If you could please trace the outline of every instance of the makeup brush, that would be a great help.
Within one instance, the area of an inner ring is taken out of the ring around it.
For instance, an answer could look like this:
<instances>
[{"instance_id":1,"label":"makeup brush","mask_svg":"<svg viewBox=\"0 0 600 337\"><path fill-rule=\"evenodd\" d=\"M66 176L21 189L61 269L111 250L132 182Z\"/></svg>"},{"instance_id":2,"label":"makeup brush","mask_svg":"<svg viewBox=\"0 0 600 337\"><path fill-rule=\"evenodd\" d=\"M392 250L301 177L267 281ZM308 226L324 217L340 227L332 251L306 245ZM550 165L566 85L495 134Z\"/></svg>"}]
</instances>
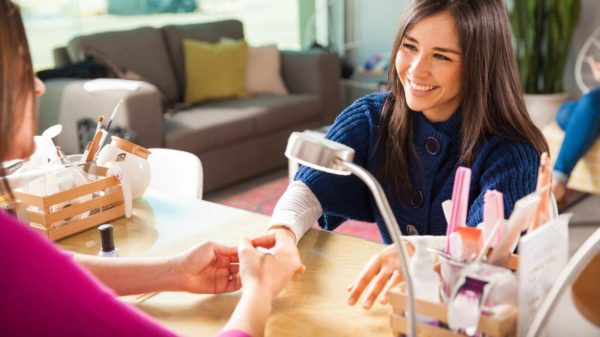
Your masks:
<instances>
[{"instance_id":1,"label":"makeup brush","mask_svg":"<svg viewBox=\"0 0 600 337\"><path fill-rule=\"evenodd\" d=\"M123 100L124 99L120 99L120 100L115 108L107 125L106 129L105 129L108 134L108 132L110 127L112 123L117 111L118 111L119 106L122 104Z\"/></svg>"},{"instance_id":2,"label":"makeup brush","mask_svg":"<svg viewBox=\"0 0 600 337\"><path fill-rule=\"evenodd\" d=\"M88 143L85 150L82 155L81 158L81 162L84 162L84 160L87 156L92 146L92 142L88 142Z\"/></svg>"},{"instance_id":3,"label":"makeup brush","mask_svg":"<svg viewBox=\"0 0 600 337\"><path fill-rule=\"evenodd\" d=\"M102 127L102 123L104 119L104 116L100 116L98 120L97 128L96 130L96 134Z\"/></svg>"},{"instance_id":4,"label":"makeup brush","mask_svg":"<svg viewBox=\"0 0 600 337\"><path fill-rule=\"evenodd\" d=\"M62 151L60 146L56 146L57 154L61 160L65 165L68 164L70 164L70 162L67 158L63 151Z\"/></svg>"}]
</instances>

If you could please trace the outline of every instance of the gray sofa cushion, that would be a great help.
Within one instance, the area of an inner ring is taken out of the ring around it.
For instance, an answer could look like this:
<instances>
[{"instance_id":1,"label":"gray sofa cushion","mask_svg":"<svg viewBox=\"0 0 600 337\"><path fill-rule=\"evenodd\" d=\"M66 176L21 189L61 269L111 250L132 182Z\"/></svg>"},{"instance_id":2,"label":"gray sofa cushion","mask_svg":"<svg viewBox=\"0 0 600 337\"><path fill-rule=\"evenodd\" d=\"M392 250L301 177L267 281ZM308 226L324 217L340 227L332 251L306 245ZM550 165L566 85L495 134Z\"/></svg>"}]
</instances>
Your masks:
<instances>
[{"instance_id":1,"label":"gray sofa cushion","mask_svg":"<svg viewBox=\"0 0 600 337\"><path fill-rule=\"evenodd\" d=\"M68 44L67 49L70 59L76 61L81 60L84 51L88 48L101 52L119 67L128 69L140 75L149 82L157 86L165 95L169 102L176 102L181 95L163 36L159 29L147 27L127 31L107 32L74 38Z\"/></svg>"},{"instance_id":2,"label":"gray sofa cushion","mask_svg":"<svg viewBox=\"0 0 600 337\"><path fill-rule=\"evenodd\" d=\"M179 85L183 93L185 90L185 65L182 44L183 39L191 39L208 42L219 42L222 37L239 40L244 38L243 27L242 22L235 20L228 20L224 21L187 25L171 25L163 27L162 29L168 48L175 71ZM183 96L178 100L183 101Z\"/></svg>"},{"instance_id":3,"label":"gray sofa cushion","mask_svg":"<svg viewBox=\"0 0 600 337\"><path fill-rule=\"evenodd\" d=\"M212 101L175 114L172 118L164 121L165 146L198 154L203 151L217 148L299 124L308 121L320 119L322 114L322 102L318 95L312 94L295 94L282 96L268 95L254 96L247 99Z\"/></svg>"}]
</instances>

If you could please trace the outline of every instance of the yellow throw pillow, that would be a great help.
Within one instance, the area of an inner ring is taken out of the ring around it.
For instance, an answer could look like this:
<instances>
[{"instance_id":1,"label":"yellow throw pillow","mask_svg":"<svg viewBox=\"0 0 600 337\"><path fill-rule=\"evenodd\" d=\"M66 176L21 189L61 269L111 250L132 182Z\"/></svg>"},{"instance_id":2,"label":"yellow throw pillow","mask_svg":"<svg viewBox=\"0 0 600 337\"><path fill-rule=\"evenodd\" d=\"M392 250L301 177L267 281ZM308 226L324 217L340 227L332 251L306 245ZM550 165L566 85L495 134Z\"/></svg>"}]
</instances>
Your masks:
<instances>
[{"instance_id":1,"label":"yellow throw pillow","mask_svg":"<svg viewBox=\"0 0 600 337\"><path fill-rule=\"evenodd\" d=\"M224 44L203 42L184 38L183 44L186 79L186 85L184 99L185 103L190 104L197 103L208 100L230 98L248 97L245 87L245 79L247 60L248 46L245 41Z\"/></svg>"}]
</instances>

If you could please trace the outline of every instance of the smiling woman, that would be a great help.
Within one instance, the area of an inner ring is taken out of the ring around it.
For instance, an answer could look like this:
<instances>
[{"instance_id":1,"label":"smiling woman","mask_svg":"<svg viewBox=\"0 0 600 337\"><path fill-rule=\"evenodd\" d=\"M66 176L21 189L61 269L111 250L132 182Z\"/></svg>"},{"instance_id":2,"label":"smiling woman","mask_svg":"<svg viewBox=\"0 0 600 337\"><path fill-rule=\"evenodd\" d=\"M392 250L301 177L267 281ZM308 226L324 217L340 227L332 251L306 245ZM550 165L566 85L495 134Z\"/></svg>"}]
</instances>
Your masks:
<instances>
[{"instance_id":1,"label":"smiling woman","mask_svg":"<svg viewBox=\"0 0 600 337\"><path fill-rule=\"evenodd\" d=\"M441 14L422 19L406 34L396 57L396 65L399 78L407 93L406 97L407 103L412 110L422 111L430 122L442 122L448 119L456 110L460 104L462 98L461 91L462 54L456 35L456 30L453 18L446 12ZM411 32L414 36L409 35Z\"/></svg>"},{"instance_id":2,"label":"smiling woman","mask_svg":"<svg viewBox=\"0 0 600 337\"><path fill-rule=\"evenodd\" d=\"M447 121L460 106L462 118L462 136L460 160L466 165L472 163L476 155L476 143L486 137L497 136L515 140L525 140L540 153L547 151L547 145L540 131L533 125L526 109L513 52L512 41L506 8L502 0L488 1L414 1L403 14L393 50L396 57L388 73L392 93L388 98L381 114L379 141L381 145L380 154L389 160L379 162L379 174L406 197L412 186L407 165L415 155L412 126L414 119L414 111L421 111L428 121L433 123Z\"/></svg>"},{"instance_id":3,"label":"smiling woman","mask_svg":"<svg viewBox=\"0 0 600 337\"><path fill-rule=\"evenodd\" d=\"M404 235L424 235L430 246L445 245L446 222L441 203L452 198L455 173L461 165L472 170L468 202L467 226L474 227L483 221L483 197L488 190L497 190L504 195L504 215L509 218L516 201L535 190L540 154L547 151L547 145L541 133L533 124L526 110L512 47L511 32L504 0L413 0L402 15L388 70L390 92L366 96L358 100L338 117L326 137L355 149L354 163L367 169L379 180L390 200L390 206ZM348 219L377 223L384 244L392 241L381 215L367 189L358 179L344 179L302 167L275 208L270 229L282 237L291 236L298 241L316 219L324 229L333 230ZM369 309L381 293L380 301L385 304L387 289L401 280L398 270L400 264L392 245L373 257L349 288L348 304L354 305L366 290L363 307ZM409 253L413 250L412 244L406 243Z\"/></svg>"}]
</instances>

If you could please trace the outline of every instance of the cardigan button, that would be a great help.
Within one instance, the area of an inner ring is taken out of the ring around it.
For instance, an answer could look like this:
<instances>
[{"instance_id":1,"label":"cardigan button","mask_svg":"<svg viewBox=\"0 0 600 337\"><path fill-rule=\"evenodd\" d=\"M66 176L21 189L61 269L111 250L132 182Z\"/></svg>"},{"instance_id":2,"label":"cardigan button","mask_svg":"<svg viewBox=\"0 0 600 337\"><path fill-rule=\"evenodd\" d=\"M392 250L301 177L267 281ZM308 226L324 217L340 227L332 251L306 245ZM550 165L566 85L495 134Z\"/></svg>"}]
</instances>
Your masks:
<instances>
[{"instance_id":1,"label":"cardigan button","mask_svg":"<svg viewBox=\"0 0 600 337\"><path fill-rule=\"evenodd\" d=\"M411 196L411 205L416 209L420 208L423 204L424 200L424 196L422 192L418 190L416 191L414 191Z\"/></svg>"},{"instance_id":2,"label":"cardigan button","mask_svg":"<svg viewBox=\"0 0 600 337\"><path fill-rule=\"evenodd\" d=\"M410 236L418 236L419 234L418 230L415 225L410 224L408 225L407 226L407 234Z\"/></svg>"},{"instance_id":3,"label":"cardigan button","mask_svg":"<svg viewBox=\"0 0 600 337\"><path fill-rule=\"evenodd\" d=\"M425 142L425 147L427 151L429 154L434 156L438 155L441 151L441 145L439 141L436 138L432 137L428 137Z\"/></svg>"}]
</instances>

